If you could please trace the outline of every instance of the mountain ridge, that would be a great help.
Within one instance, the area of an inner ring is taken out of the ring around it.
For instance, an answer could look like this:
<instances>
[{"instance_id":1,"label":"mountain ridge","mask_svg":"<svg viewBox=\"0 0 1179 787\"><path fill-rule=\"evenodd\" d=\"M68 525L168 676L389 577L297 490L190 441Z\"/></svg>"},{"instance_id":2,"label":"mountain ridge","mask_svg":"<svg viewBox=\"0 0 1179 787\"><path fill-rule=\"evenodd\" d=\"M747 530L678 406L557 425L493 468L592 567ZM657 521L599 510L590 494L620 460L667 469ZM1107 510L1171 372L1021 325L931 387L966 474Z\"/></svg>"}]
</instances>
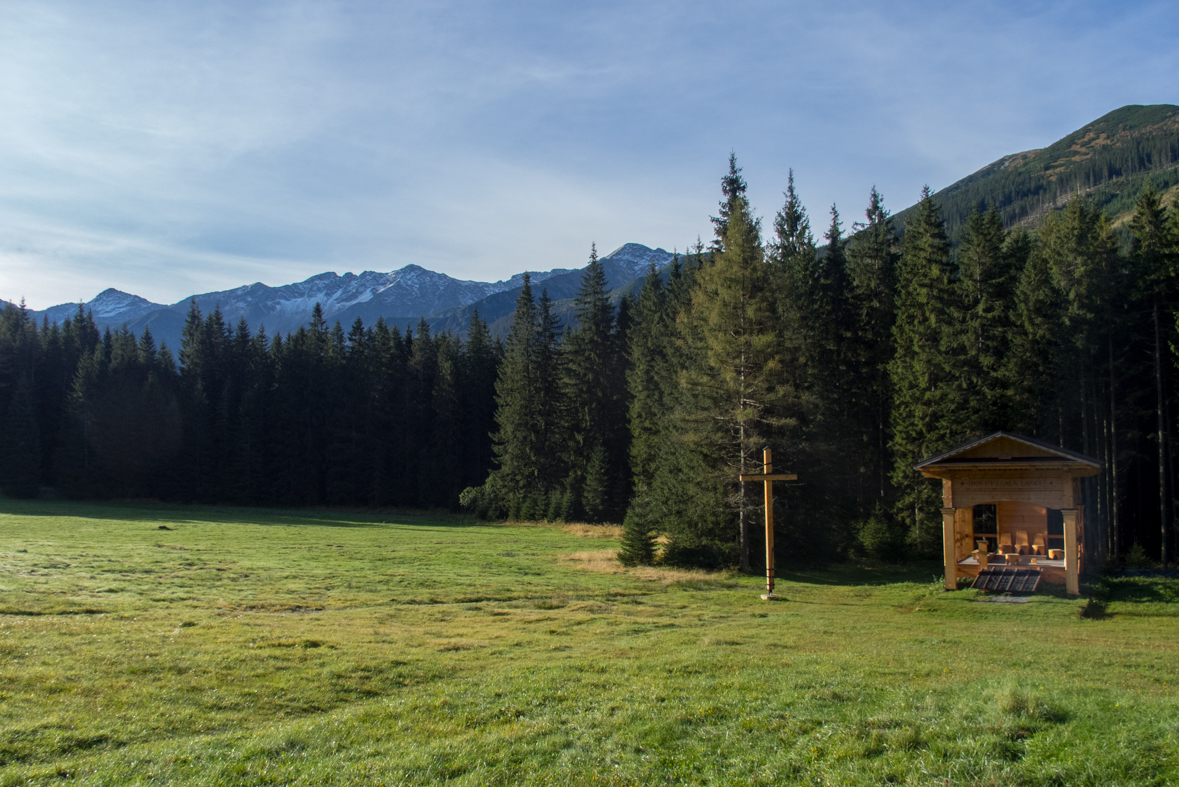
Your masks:
<instances>
[{"instance_id":1,"label":"mountain ridge","mask_svg":"<svg viewBox=\"0 0 1179 787\"><path fill-rule=\"evenodd\" d=\"M74 316L80 308L91 313L100 329L125 327L139 335L147 327L157 342L177 349L186 316L193 302L204 315L218 309L231 327L243 318L254 332L264 328L270 335L290 333L305 325L315 304L319 303L327 320L348 326L358 318L370 326L380 317L392 324L410 328L423 318L433 329L465 333L473 310L493 324L513 309L525 272L494 282L463 281L412 263L387 273L365 271L359 274L324 272L295 283L273 287L257 282L222 291L192 295L173 304L159 304L113 288L106 289L89 302L60 304L31 314L36 319L59 323ZM611 288L621 286L645 274L647 265L655 261L660 268L673 256L664 250L629 242L602 258ZM574 296L584 268L555 268L545 271L527 272L537 293L548 286L555 301Z\"/></svg>"},{"instance_id":2,"label":"mountain ridge","mask_svg":"<svg viewBox=\"0 0 1179 787\"><path fill-rule=\"evenodd\" d=\"M1115 223L1133 209L1133 204L1149 182L1160 194L1179 185L1179 105L1160 104L1152 105L1130 105L1119 107L1045 147L1006 155L933 194L952 240L958 238L967 218L976 207L997 209L1008 227L1019 224L1034 228L1045 215L1079 194L1088 198L1096 209L1105 211ZM894 215L899 230L916 206L910 206Z\"/></svg>"},{"instance_id":3,"label":"mountain ridge","mask_svg":"<svg viewBox=\"0 0 1179 787\"><path fill-rule=\"evenodd\" d=\"M359 317L369 326L381 317L393 325L412 328L423 318L432 330L464 334L476 310L496 335L505 335L523 280L524 272L496 282L460 280L411 263L391 272L321 273L299 282L273 287L257 282L228 290L192 295L174 304L159 304L109 287L86 304L61 304L31 314L58 323L75 315L80 307L90 311L101 329L125 326L138 334L149 327L158 342L177 348L184 321L193 302L205 314L219 308L230 326L244 318L254 332L265 328L270 335L291 333L306 323L316 302L320 304L328 321L349 325ZM1044 147L1006 155L933 194L952 240L957 240L970 213L978 207L996 207L1008 227L1021 224L1034 228L1043 217L1079 193L1088 197L1097 209L1105 210L1117 226L1126 220L1139 194L1148 183L1161 193L1179 192L1179 105L1160 104L1122 106ZM630 242L600 258L614 296L643 276L649 264L663 269L674 256L663 249ZM572 322L573 302L585 266L529 272L536 295L547 290L559 317ZM894 214L899 232L916 205Z\"/></svg>"}]
</instances>

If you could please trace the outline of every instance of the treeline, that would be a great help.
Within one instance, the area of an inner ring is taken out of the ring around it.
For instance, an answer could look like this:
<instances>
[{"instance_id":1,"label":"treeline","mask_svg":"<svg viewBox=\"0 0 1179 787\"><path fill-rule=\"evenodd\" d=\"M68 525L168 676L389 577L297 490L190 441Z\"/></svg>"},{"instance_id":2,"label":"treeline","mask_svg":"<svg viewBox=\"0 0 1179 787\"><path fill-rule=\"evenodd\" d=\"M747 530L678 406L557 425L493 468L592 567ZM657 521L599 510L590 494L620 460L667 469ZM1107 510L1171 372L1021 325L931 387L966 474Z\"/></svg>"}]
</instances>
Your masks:
<instances>
[{"instance_id":1,"label":"treeline","mask_svg":"<svg viewBox=\"0 0 1179 787\"><path fill-rule=\"evenodd\" d=\"M778 548L784 560L828 560L858 553L889 559L940 554L940 488L915 474L912 464L971 437L997 430L1017 431L1099 458L1107 470L1085 485L1088 554L1117 558L1135 545L1169 561L1175 480L1179 219L1149 188L1137 201L1127 248L1106 217L1081 198L1048 216L1036 235L1006 226L996 209L970 214L957 247L951 245L940 208L926 189L901 234L874 188L863 220L847 232L836 208L819 242L790 177L782 206L765 231L748 201L742 172L732 157L710 245L699 242L665 270L651 270L635 295L612 299L595 251L585 272L570 325L561 325L550 298L525 279L508 336L501 346L475 317L466 338L376 326L327 327L317 307L308 326L274 339L191 309L177 359L145 333L99 333L82 311L62 325L35 325L20 308L0 314L0 423L5 424L0 480L10 494L31 495L47 484L65 494L287 505L462 506L487 518L624 521L623 560L650 562L658 534L668 537L663 561L704 566L758 565L761 493L737 483L739 473L760 471L763 446L773 447L775 471L798 473L798 483L778 485Z\"/></svg>"},{"instance_id":2,"label":"treeline","mask_svg":"<svg viewBox=\"0 0 1179 787\"><path fill-rule=\"evenodd\" d=\"M194 303L187 317L177 361L166 346L157 348L148 328L138 338L125 329L100 335L90 315L81 311L61 325L34 323L23 309L8 307L0 316L0 414L4 425L1 480L7 494L31 498L46 484L73 498L154 498L185 501L312 506L443 506L453 504L463 487L484 480L490 462L494 407L493 391L502 349L475 314L465 341L446 333L432 336L426 323L404 333L379 321L369 329L358 319L346 334L341 326L328 327L317 304L308 325L284 337L252 332L244 320L229 329L219 311L203 316Z\"/></svg>"},{"instance_id":3,"label":"treeline","mask_svg":"<svg viewBox=\"0 0 1179 787\"><path fill-rule=\"evenodd\" d=\"M466 491L463 502L487 517L625 519L623 560L650 561L656 534L668 536L665 561L698 565L757 564L760 490L743 490L737 475L759 470L763 446L773 447L776 471L796 472L801 480L780 497L778 545L784 559L827 559L858 551L884 558L941 554L940 487L917 476L911 465L964 440L1000 429L1020 432L1101 458L1108 470L1086 487L1089 554L1118 556L1135 543L1163 557L1174 494L1174 387L1179 221L1150 190L1138 202L1131 249L1122 250L1107 219L1079 199L1049 217L1036 238L1023 229L1007 230L995 209L970 215L959 247L951 248L940 210L927 190L905 228L903 243L876 190L850 240L834 207L822 244L817 243L791 178L767 239L746 198L746 185L734 158L726 175L714 242L694 249L663 272L651 270L637 298L614 311L592 258L577 303L578 326L562 335L546 298L522 290L497 387L496 468L483 486Z\"/></svg>"}]
</instances>

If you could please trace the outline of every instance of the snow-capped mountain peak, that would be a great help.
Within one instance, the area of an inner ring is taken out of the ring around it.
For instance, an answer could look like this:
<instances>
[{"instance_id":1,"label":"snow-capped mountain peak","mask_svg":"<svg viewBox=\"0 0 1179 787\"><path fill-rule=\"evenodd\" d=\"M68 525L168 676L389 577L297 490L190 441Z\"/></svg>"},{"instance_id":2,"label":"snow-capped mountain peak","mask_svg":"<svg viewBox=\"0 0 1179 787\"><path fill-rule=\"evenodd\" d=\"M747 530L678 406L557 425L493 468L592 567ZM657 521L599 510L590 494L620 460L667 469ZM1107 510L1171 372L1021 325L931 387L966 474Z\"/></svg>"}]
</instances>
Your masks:
<instances>
[{"instance_id":1,"label":"snow-capped mountain peak","mask_svg":"<svg viewBox=\"0 0 1179 787\"><path fill-rule=\"evenodd\" d=\"M105 290L83 306L100 326L116 327L126 324L137 332L149 323L158 340L168 337L170 346L178 343L179 330L193 302L204 315L219 309L226 324L233 325L244 318L253 331L264 326L270 335L291 332L306 323L316 302L321 306L325 320L349 325L358 318L370 326L379 318L404 326L422 317L450 313L499 293L520 289L523 283L523 272L495 282L459 280L412 263L390 272L365 271L360 274L325 272L290 285L272 286L257 282L227 290L190 296L172 305L155 304L143 298L114 289ZM662 267L672 256L665 251L635 244L626 244L603 258L612 287L644 275L650 262ZM578 269L558 268L529 274L534 285L552 279L551 286L561 291L571 288ZM37 314L57 324L76 315L79 304L63 304Z\"/></svg>"}]
</instances>

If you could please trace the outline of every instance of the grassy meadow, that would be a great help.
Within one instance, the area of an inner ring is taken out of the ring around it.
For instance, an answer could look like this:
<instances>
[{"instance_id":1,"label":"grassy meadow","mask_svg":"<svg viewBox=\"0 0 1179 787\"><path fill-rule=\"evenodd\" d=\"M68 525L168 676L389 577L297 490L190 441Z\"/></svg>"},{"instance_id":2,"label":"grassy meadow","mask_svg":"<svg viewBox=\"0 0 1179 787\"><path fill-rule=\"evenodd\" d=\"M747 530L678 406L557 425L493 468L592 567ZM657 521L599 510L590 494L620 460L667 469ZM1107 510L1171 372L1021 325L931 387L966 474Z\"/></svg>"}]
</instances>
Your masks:
<instances>
[{"instance_id":1,"label":"grassy meadow","mask_svg":"<svg viewBox=\"0 0 1179 787\"><path fill-rule=\"evenodd\" d=\"M849 566L783 572L779 603L762 602L759 578L650 570L625 573L608 559L616 530L585 527L487 525L456 517L0 501L0 785L33 784L503 784L1158 785L1179 783L1179 591L1174 582L1117 579L1089 589L1088 599L1041 592L1025 604L997 603L971 590L941 593L938 566L893 571Z\"/></svg>"}]
</instances>

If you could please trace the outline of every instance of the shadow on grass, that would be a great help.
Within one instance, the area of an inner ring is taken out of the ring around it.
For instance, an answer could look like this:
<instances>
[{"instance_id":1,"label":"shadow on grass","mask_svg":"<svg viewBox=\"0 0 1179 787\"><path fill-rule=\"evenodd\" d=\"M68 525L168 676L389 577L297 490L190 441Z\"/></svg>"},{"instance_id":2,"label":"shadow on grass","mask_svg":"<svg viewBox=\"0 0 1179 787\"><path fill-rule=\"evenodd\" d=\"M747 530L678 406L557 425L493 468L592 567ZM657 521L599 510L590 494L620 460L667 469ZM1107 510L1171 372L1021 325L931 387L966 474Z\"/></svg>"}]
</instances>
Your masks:
<instances>
[{"instance_id":1,"label":"shadow on grass","mask_svg":"<svg viewBox=\"0 0 1179 787\"><path fill-rule=\"evenodd\" d=\"M157 501L104 501L22 500L0 497L0 514L52 517L71 517L91 519L172 524L202 523L271 526L345 528L379 528L393 525L435 528L470 528L488 526L471 518L446 512L390 510L357 511L353 510L258 508L201 504L168 503Z\"/></svg>"},{"instance_id":2,"label":"shadow on grass","mask_svg":"<svg viewBox=\"0 0 1179 787\"><path fill-rule=\"evenodd\" d=\"M1116 577L1103 579L1095 589L1095 594L1105 603L1115 602L1136 603L1161 603L1172 604L1179 603L1179 580L1153 577Z\"/></svg>"},{"instance_id":3,"label":"shadow on grass","mask_svg":"<svg viewBox=\"0 0 1179 787\"><path fill-rule=\"evenodd\" d=\"M830 586L877 586L906 583L925 584L939 580L942 575L942 566L932 561L916 561L910 564L877 564L853 562L828 564L818 567L787 563L779 567L776 573L780 580Z\"/></svg>"}]
</instances>

